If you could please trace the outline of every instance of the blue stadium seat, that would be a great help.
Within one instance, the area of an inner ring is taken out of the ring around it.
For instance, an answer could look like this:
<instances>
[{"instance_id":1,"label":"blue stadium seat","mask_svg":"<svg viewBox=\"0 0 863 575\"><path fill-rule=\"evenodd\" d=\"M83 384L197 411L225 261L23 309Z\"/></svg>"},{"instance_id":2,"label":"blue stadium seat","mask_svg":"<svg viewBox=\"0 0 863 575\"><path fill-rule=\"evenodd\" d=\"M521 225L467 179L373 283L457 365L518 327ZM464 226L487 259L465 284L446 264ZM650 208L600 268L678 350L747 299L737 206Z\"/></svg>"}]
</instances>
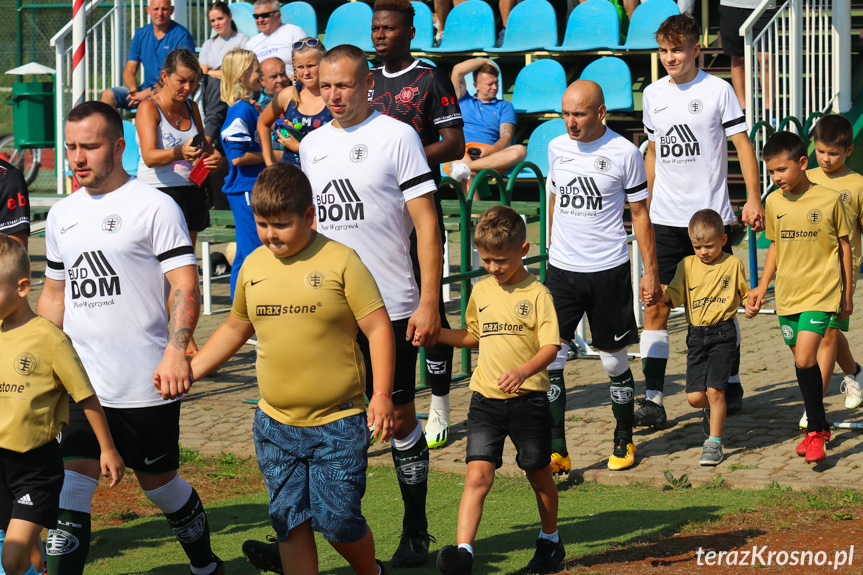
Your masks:
<instances>
[{"instance_id":1,"label":"blue stadium seat","mask_svg":"<svg viewBox=\"0 0 863 575\"><path fill-rule=\"evenodd\" d=\"M564 120L560 119L552 119L541 124L533 131L528 140L526 160L535 164L539 167L544 177L548 176L549 169L548 160L548 147L550 142L555 138L566 133L566 126ZM526 178L535 176L532 171L523 171L517 176L520 178Z\"/></svg>"},{"instance_id":2,"label":"blue stadium seat","mask_svg":"<svg viewBox=\"0 0 863 575\"><path fill-rule=\"evenodd\" d=\"M540 49L550 44L557 44L557 23L555 11L552 5L545 0L526 0L514 6L509 18L502 46L497 48L491 43L484 49L488 52L520 52Z\"/></svg>"},{"instance_id":3,"label":"blue stadium seat","mask_svg":"<svg viewBox=\"0 0 863 575\"><path fill-rule=\"evenodd\" d=\"M581 72L580 79L591 80L599 84L603 91L607 110L612 111L634 111L632 92L631 72L627 64L618 57L605 57L593 61Z\"/></svg>"},{"instance_id":4,"label":"blue stadium seat","mask_svg":"<svg viewBox=\"0 0 863 575\"><path fill-rule=\"evenodd\" d=\"M414 23L415 35L411 43L411 50L418 51L424 51L432 47L434 42L434 29L432 11L425 2L411 1L415 11Z\"/></svg>"},{"instance_id":5,"label":"blue stadium seat","mask_svg":"<svg viewBox=\"0 0 863 575\"><path fill-rule=\"evenodd\" d=\"M259 33L253 17L253 7L251 3L245 2L236 2L229 5L233 20L239 32L245 34L251 38Z\"/></svg>"},{"instance_id":6,"label":"blue stadium seat","mask_svg":"<svg viewBox=\"0 0 863 575\"><path fill-rule=\"evenodd\" d=\"M580 51L601 49L617 47L620 41L620 25L617 11L614 5L607 0L589 0L586 2L577 4L570 14L563 41L560 46L547 45L546 48L550 50L571 51Z\"/></svg>"},{"instance_id":7,"label":"blue stadium seat","mask_svg":"<svg viewBox=\"0 0 863 575\"><path fill-rule=\"evenodd\" d=\"M630 50L650 50L659 48L655 38L655 33L664 20L671 16L680 14L677 4L672 0L646 0L635 9L630 20L626 41L620 48Z\"/></svg>"},{"instance_id":8,"label":"blue stadium seat","mask_svg":"<svg viewBox=\"0 0 863 575\"><path fill-rule=\"evenodd\" d=\"M566 87L566 74L561 64L554 60L540 58L521 70L516 78L512 100L513 107L517 113L561 112L561 99Z\"/></svg>"},{"instance_id":9,"label":"blue stadium seat","mask_svg":"<svg viewBox=\"0 0 863 575\"><path fill-rule=\"evenodd\" d=\"M373 11L370 5L363 2L350 2L341 5L333 11L327 23L324 40L324 44L328 49L343 44L350 44L358 47L367 52L375 52L371 37L371 26Z\"/></svg>"},{"instance_id":10,"label":"blue stadium seat","mask_svg":"<svg viewBox=\"0 0 863 575\"><path fill-rule=\"evenodd\" d=\"M433 61L427 58L417 58L421 61L433 67L437 67L437 64Z\"/></svg>"},{"instance_id":11,"label":"blue stadium seat","mask_svg":"<svg viewBox=\"0 0 863 575\"><path fill-rule=\"evenodd\" d=\"M317 38L318 34L317 16L314 7L309 3L302 1L295 1L281 6L280 10L283 23L288 23L298 26L310 37Z\"/></svg>"},{"instance_id":12,"label":"blue stadium seat","mask_svg":"<svg viewBox=\"0 0 863 575\"><path fill-rule=\"evenodd\" d=\"M124 138L126 142L126 146L122 156L122 162L123 168L130 176L136 176L140 155L140 151L136 139L137 134L135 125L132 122L124 120L123 122Z\"/></svg>"},{"instance_id":13,"label":"blue stadium seat","mask_svg":"<svg viewBox=\"0 0 863 575\"><path fill-rule=\"evenodd\" d=\"M475 51L483 50L485 46L493 45L495 40L494 19L492 8L483 0L469 0L454 7L447 17L444 35L440 46L436 48L429 48L427 52L452 52Z\"/></svg>"}]
</instances>

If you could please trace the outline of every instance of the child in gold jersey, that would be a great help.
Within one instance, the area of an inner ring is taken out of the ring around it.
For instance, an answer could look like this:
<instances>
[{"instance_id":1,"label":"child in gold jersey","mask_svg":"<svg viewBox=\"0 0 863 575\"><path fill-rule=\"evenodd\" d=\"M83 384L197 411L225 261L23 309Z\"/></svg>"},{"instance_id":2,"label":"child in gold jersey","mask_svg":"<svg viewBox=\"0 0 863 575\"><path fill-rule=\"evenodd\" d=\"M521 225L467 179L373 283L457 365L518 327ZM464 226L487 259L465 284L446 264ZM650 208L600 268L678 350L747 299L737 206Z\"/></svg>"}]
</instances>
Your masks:
<instances>
[{"instance_id":1,"label":"child in gold jersey","mask_svg":"<svg viewBox=\"0 0 863 575\"><path fill-rule=\"evenodd\" d=\"M112 477L111 488L124 476L125 466L115 447L101 406L81 362L68 337L52 323L33 312L27 300L31 285L29 259L23 246L4 234L0 234L0 415L0 532L5 531L5 540L0 539L3 568L7 575L36 575L30 552L44 527L52 528L56 525L64 474L59 442L54 438L69 422L68 394L80 404L99 442L102 475ZM44 572L41 564L38 573Z\"/></svg>"},{"instance_id":2,"label":"child in gold jersey","mask_svg":"<svg viewBox=\"0 0 863 575\"><path fill-rule=\"evenodd\" d=\"M392 390L394 362L394 341L391 323L375 281L355 251L316 232L311 184L301 170L292 164L278 163L263 170L253 186L251 200L258 235L263 245L246 257L238 276L231 314L190 362L196 380L227 361L253 334L257 334L257 378L261 396L253 428L257 459L270 496L269 510L284 572L317 573L317 553L313 531L318 531L359 575L378 575L387 571L375 558L374 537L360 509L365 487L370 425L387 441L393 426ZM374 374L374 390L367 408L365 401L365 363L357 341L358 329L368 338ZM270 549L266 544L260 544L263 553Z\"/></svg>"},{"instance_id":3,"label":"child in gold jersey","mask_svg":"<svg viewBox=\"0 0 863 575\"><path fill-rule=\"evenodd\" d=\"M760 309L770 282L776 274L775 295L782 334L794 356L798 382L803 398L808 424L805 437L796 449L797 454L804 457L807 463L821 463L826 457L825 446L831 437L823 403L822 377L817 358L819 347L829 323L834 316L840 321L850 316L853 309L850 281L852 258L846 214L837 191L811 183L805 172L808 162L805 146L799 136L789 132L777 132L764 146L762 156L774 184L780 189L769 195L766 204L766 236L771 241L759 285L749 292L746 305L747 317L753 317Z\"/></svg>"},{"instance_id":4,"label":"child in gold jersey","mask_svg":"<svg viewBox=\"0 0 863 575\"><path fill-rule=\"evenodd\" d=\"M536 494L542 528L536 543L536 553L526 567L532 573L555 573L566 555L557 530L558 494L551 472L551 414L548 397L549 381L546 368L554 360L560 345L558 323L550 291L523 267L522 260L529 250L524 222L513 209L497 205L484 213L475 227L474 240L484 267L493 276L477 283L471 294L466 313L466 330L441 330L439 341L453 347L480 348L478 364L471 378L470 387L473 392L468 413L467 476L459 510L456 546L446 545L439 551L437 566L446 575L471 575L473 566L473 548L485 498L492 486L496 469L502 465L504 441L508 435L517 449L516 463L525 473Z\"/></svg>"},{"instance_id":5,"label":"child in gold jersey","mask_svg":"<svg viewBox=\"0 0 863 575\"><path fill-rule=\"evenodd\" d=\"M727 241L722 218L715 210L703 209L694 214L689 223L688 231L695 255L687 256L678 265L673 279L666 289L660 302L675 307L684 303L688 323L686 385L687 399L692 407L703 409L703 431L708 438L704 441L700 465L717 466L724 459L721 440L727 409L725 397L730 377L739 371L739 357L736 353L737 335L734 319L740 305L747 292L743 264L738 258L721 250Z\"/></svg>"}]
</instances>

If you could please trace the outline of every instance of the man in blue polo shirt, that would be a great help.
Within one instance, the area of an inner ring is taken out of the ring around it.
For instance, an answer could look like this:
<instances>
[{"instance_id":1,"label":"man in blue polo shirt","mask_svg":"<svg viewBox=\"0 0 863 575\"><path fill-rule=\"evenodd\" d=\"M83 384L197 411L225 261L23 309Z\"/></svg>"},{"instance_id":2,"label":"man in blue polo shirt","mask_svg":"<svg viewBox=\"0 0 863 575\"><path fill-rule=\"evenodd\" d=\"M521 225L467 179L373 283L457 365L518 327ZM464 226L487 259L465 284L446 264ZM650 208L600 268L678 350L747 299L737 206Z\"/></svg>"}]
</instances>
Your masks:
<instances>
[{"instance_id":1,"label":"man in blue polo shirt","mask_svg":"<svg viewBox=\"0 0 863 575\"><path fill-rule=\"evenodd\" d=\"M483 169L493 169L503 173L526 158L526 147L512 143L516 122L516 114L511 103L497 98L499 86L499 70L492 61L484 58L476 58L457 64L453 69L451 79L455 88L464 121L464 131L466 150L463 160L447 163L444 169L450 176L460 181L466 180L465 186L469 186L473 177ZM473 71L476 95L472 96L468 93L465 77Z\"/></svg>"},{"instance_id":2,"label":"man in blue polo shirt","mask_svg":"<svg viewBox=\"0 0 863 575\"><path fill-rule=\"evenodd\" d=\"M147 10L151 23L135 31L129 50L129 57L123 73L123 86L106 89L101 95L101 101L120 109L135 109L142 102L154 94L165 57L174 49L183 48L195 51L195 43L188 30L171 19L174 9L170 0L149 0ZM137 81L137 73L142 63L144 68L143 82L139 85Z\"/></svg>"}]
</instances>

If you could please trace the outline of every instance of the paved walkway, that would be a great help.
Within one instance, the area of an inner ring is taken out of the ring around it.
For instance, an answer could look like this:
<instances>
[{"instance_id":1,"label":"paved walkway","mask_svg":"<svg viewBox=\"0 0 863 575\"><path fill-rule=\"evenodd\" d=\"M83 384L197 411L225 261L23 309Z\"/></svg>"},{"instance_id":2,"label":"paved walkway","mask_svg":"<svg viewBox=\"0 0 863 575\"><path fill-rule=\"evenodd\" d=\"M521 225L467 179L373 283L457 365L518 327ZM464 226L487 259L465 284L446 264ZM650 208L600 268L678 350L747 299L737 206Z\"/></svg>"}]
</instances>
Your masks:
<instances>
[{"instance_id":1,"label":"paved walkway","mask_svg":"<svg viewBox=\"0 0 863 575\"><path fill-rule=\"evenodd\" d=\"M671 320L671 350L666 387L666 408L670 419L666 430L636 430L637 465L625 471L611 472L606 467L612 444L613 421L606 374L598 360L581 358L566 363L567 408L566 434L574 471L586 480L610 484L647 483L664 484L667 469L676 479L686 473L695 486L723 480L732 487L761 488L772 482L802 488L829 485L839 487L858 484L863 478L863 437L857 431L835 430L825 463L812 468L793 452L801 437L796 425L803 411L794 371L792 357L781 338L776 317L768 314L746 321L741 314L742 342L741 374L745 392L743 412L728 418L724 439L726 459L716 468L703 468L698 463L703 442L700 412L688 406L684 393L686 323L682 317ZM231 452L244 457L254 455L251 430L255 407L247 401L259 398L254 371L254 348L248 345L220 370L195 385L182 410L181 445L208 455ZM451 395L452 417L451 441L444 447L430 452L434 468L464 472L465 422L469 395L466 381L454 384ZM828 421L863 421L863 412L845 410L839 390L840 375L835 375L826 401ZM225 320L226 314L202 316L196 335L199 346ZM863 335L858 314L852 317L851 346L863 359ZM33 238L34 271L44 270L44 243L38 238ZM228 306L227 281L215 284L214 308ZM370 451L374 463L392 465L388 447L377 446ZM637 393L644 395L640 361L631 361ZM512 445L507 443L504 471L517 473ZM430 399L430 391L418 392L417 409L426 412ZM746 261L745 249L737 253ZM457 325L456 314L449 317Z\"/></svg>"}]
</instances>

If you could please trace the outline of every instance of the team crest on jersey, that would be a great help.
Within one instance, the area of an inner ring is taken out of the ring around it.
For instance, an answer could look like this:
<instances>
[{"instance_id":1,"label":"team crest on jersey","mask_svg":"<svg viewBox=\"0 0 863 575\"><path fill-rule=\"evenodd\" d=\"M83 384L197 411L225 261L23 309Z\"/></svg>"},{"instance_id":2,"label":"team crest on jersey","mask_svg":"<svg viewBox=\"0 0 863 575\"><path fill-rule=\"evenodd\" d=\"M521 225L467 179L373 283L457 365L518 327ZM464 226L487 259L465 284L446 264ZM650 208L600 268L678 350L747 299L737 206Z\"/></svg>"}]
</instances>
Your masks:
<instances>
[{"instance_id":1,"label":"team crest on jersey","mask_svg":"<svg viewBox=\"0 0 863 575\"><path fill-rule=\"evenodd\" d=\"M395 97L396 102L410 102L419 92L419 88L409 86L403 88Z\"/></svg>"},{"instance_id":2,"label":"team crest on jersey","mask_svg":"<svg viewBox=\"0 0 863 575\"><path fill-rule=\"evenodd\" d=\"M514 311L517 316L522 319L527 319L532 315L533 311L533 305L530 301L525 299L518 302L515 307Z\"/></svg>"},{"instance_id":3,"label":"team crest on jersey","mask_svg":"<svg viewBox=\"0 0 863 575\"><path fill-rule=\"evenodd\" d=\"M36 358L31 354L27 352L23 352L16 357L14 361L14 368L17 373L26 376L32 374L36 367Z\"/></svg>"},{"instance_id":4,"label":"team crest on jersey","mask_svg":"<svg viewBox=\"0 0 863 575\"><path fill-rule=\"evenodd\" d=\"M850 192L847 190L842 190L839 195L842 202L846 205L850 205L851 199Z\"/></svg>"},{"instance_id":5,"label":"team crest on jersey","mask_svg":"<svg viewBox=\"0 0 863 575\"><path fill-rule=\"evenodd\" d=\"M122 225L122 220L119 215L115 214L111 214L104 219L102 223L102 231L106 233L117 233L120 229Z\"/></svg>"},{"instance_id":6,"label":"team crest on jersey","mask_svg":"<svg viewBox=\"0 0 863 575\"><path fill-rule=\"evenodd\" d=\"M817 209L811 209L807 214L807 220L810 224L815 225L819 224L822 220L823 216L821 211Z\"/></svg>"},{"instance_id":7,"label":"team crest on jersey","mask_svg":"<svg viewBox=\"0 0 863 575\"><path fill-rule=\"evenodd\" d=\"M730 275L723 275L720 280L720 289L723 290L728 290L731 286L732 280Z\"/></svg>"},{"instance_id":8,"label":"team crest on jersey","mask_svg":"<svg viewBox=\"0 0 863 575\"><path fill-rule=\"evenodd\" d=\"M611 163L607 158L602 156L598 156L594 162L594 168L599 172L606 172L610 169Z\"/></svg>"},{"instance_id":9,"label":"team crest on jersey","mask_svg":"<svg viewBox=\"0 0 863 575\"><path fill-rule=\"evenodd\" d=\"M368 154L368 148L363 144L357 144L350 150L349 157L352 162L357 163L363 162L367 158Z\"/></svg>"},{"instance_id":10,"label":"team crest on jersey","mask_svg":"<svg viewBox=\"0 0 863 575\"><path fill-rule=\"evenodd\" d=\"M702 112L704 108L704 105L702 101L698 99L692 99L688 104L687 108L690 113L696 115Z\"/></svg>"},{"instance_id":11,"label":"team crest on jersey","mask_svg":"<svg viewBox=\"0 0 863 575\"><path fill-rule=\"evenodd\" d=\"M305 278L305 283L308 288L313 289L320 289L323 285L325 281L325 275L321 272L317 271L313 271L308 274Z\"/></svg>"}]
</instances>

